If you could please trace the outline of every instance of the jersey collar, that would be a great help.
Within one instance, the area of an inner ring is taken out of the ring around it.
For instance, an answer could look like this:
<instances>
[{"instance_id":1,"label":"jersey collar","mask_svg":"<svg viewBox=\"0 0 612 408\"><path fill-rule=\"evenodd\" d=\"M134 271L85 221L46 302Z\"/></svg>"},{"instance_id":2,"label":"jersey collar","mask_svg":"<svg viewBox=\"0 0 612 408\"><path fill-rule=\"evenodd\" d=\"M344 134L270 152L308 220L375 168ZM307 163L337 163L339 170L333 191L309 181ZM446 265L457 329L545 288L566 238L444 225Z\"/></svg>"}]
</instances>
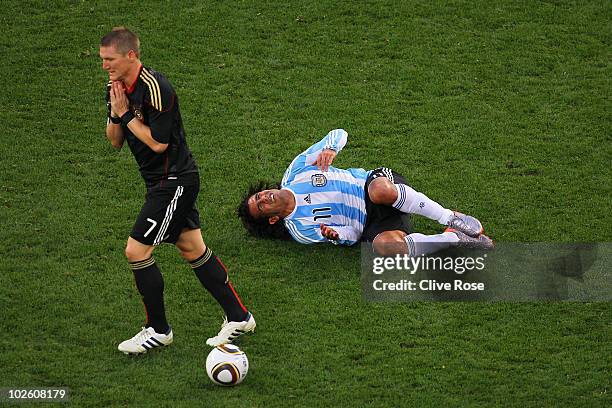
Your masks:
<instances>
[{"instance_id":1,"label":"jersey collar","mask_svg":"<svg viewBox=\"0 0 612 408\"><path fill-rule=\"evenodd\" d=\"M138 75L137 75L135 80L131 86L126 91L128 95L132 93L134 90L140 78L140 75L143 68L143 65L141 64L138 70Z\"/></svg>"}]
</instances>

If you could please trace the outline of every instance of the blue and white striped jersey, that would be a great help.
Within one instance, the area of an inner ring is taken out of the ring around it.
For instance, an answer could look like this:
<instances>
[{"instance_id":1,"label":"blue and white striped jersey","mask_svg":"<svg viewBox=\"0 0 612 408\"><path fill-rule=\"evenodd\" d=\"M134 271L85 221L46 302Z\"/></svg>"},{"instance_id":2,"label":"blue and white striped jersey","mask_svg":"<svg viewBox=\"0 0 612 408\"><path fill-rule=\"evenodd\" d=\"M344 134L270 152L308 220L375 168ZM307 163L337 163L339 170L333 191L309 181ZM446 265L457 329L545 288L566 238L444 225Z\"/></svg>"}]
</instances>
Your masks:
<instances>
[{"instance_id":1,"label":"blue and white striped jersey","mask_svg":"<svg viewBox=\"0 0 612 408\"><path fill-rule=\"evenodd\" d=\"M352 245L359 241L366 221L365 194L365 182L371 172L360 168L346 169L340 169L330 166L327 172L322 172L314 164L319 154L325 149L332 149L339 153L347 141L348 133L342 129L336 129L329 132L323 139L306 150L295 158L285 172L280 187L289 190L294 193L296 206L293 212L284 218L285 226L293 238L300 243L309 244L323 242L331 242L335 244ZM339 240L331 241L322 236L320 229L320 224L325 224L334 228L339 234Z\"/></svg>"}]
</instances>

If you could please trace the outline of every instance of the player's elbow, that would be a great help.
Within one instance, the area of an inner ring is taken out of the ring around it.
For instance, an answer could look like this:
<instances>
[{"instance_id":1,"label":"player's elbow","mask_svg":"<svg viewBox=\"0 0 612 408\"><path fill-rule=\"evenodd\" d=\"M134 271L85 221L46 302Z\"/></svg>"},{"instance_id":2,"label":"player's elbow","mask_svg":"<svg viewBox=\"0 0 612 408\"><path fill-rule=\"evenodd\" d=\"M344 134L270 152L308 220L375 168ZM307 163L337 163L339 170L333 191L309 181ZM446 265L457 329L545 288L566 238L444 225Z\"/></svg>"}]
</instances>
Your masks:
<instances>
[{"instance_id":1,"label":"player's elbow","mask_svg":"<svg viewBox=\"0 0 612 408\"><path fill-rule=\"evenodd\" d=\"M157 143L152 146L151 147L151 151L152 149L155 153L160 154L164 153L168 147L168 144Z\"/></svg>"},{"instance_id":2,"label":"player's elbow","mask_svg":"<svg viewBox=\"0 0 612 408\"><path fill-rule=\"evenodd\" d=\"M112 147L118 150L122 148L124 141L123 137L121 135L117 135L116 133L107 130L106 135L106 136Z\"/></svg>"},{"instance_id":3,"label":"player's elbow","mask_svg":"<svg viewBox=\"0 0 612 408\"><path fill-rule=\"evenodd\" d=\"M112 140L111 143L112 147L116 149L117 150L121 150L121 149L123 145L123 141L116 141Z\"/></svg>"}]
</instances>

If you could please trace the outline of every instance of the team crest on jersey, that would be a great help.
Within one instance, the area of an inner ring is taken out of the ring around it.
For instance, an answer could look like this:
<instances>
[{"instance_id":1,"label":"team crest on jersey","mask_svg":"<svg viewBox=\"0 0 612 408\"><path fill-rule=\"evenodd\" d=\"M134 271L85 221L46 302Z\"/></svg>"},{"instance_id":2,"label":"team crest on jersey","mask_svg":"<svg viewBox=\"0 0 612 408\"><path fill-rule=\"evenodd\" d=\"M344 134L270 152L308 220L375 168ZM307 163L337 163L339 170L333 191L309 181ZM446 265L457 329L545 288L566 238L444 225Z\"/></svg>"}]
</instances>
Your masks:
<instances>
[{"instance_id":1,"label":"team crest on jersey","mask_svg":"<svg viewBox=\"0 0 612 408\"><path fill-rule=\"evenodd\" d=\"M312 176L311 177L311 181L313 186L316 187L322 187L326 185L327 183L327 178L322 174L316 174Z\"/></svg>"},{"instance_id":2,"label":"team crest on jersey","mask_svg":"<svg viewBox=\"0 0 612 408\"><path fill-rule=\"evenodd\" d=\"M140 107L139 106L133 108L133 112L136 118L140 120L140 121L144 121L144 117Z\"/></svg>"}]
</instances>

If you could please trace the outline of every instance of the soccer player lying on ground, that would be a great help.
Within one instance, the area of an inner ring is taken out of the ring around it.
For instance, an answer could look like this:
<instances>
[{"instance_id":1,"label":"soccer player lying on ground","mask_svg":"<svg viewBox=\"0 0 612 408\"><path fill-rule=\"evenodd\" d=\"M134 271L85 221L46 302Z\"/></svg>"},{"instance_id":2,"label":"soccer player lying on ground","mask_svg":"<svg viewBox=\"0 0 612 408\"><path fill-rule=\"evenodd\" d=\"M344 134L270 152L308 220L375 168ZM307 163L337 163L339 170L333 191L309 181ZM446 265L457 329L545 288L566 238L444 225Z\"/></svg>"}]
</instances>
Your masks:
<instances>
[{"instance_id":1,"label":"soccer player lying on ground","mask_svg":"<svg viewBox=\"0 0 612 408\"><path fill-rule=\"evenodd\" d=\"M493 241L484 234L482 224L474 217L447 209L409 186L402 176L387 168L383 167L368 171L359 168L339 169L331 166L336 155L346 145L348 133L341 128L331 131L321 140L296 157L285 172L280 184L261 182L251 186L238 207L238 214L249 234L258 237L288 239L292 238L300 243L309 244L328 242L343 245L352 245L360 241L371 242L376 253L383 256L402 254L413 256L424 255L452 247L461 247L479 249L493 249ZM411 233L407 214L417 214L434 220L447 227L443 233L432 235Z\"/></svg>"}]
</instances>

